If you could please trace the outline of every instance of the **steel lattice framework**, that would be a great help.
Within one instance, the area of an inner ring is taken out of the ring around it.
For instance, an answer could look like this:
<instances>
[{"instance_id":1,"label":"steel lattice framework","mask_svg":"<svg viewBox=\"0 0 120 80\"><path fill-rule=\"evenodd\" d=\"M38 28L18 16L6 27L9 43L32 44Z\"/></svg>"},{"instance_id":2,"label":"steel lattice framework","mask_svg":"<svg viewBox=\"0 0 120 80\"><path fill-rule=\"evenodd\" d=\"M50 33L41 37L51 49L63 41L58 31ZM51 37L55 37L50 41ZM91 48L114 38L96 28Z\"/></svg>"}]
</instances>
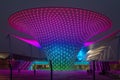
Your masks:
<instances>
[{"instance_id":1,"label":"steel lattice framework","mask_svg":"<svg viewBox=\"0 0 120 80\"><path fill-rule=\"evenodd\" d=\"M28 9L17 12L13 14L9 17L9 24L14 28L24 33L28 34L38 41L40 43L41 47L41 49L43 49L47 55L48 59L51 59L53 62L53 69L56 70L69 70L73 69L73 66L76 56L80 49L87 40L99 33L103 32L107 30L111 27L111 23L112 23L109 18L101 14L91 11L83 9L77 8L64 8L58 7L60 8L36 8Z\"/></svg>"}]
</instances>

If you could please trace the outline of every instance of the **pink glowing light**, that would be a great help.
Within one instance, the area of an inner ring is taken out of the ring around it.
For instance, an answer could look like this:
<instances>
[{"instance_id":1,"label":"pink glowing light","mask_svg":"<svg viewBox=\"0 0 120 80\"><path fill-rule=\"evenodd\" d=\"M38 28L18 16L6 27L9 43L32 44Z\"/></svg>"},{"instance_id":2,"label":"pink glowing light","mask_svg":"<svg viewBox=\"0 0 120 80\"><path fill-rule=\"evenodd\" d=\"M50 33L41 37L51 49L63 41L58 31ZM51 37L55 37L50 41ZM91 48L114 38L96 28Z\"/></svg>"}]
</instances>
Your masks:
<instances>
[{"instance_id":1,"label":"pink glowing light","mask_svg":"<svg viewBox=\"0 0 120 80\"><path fill-rule=\"evenodd\" d=\"M11 26L12 27L33 37L41 44L41 46L48 44L57 43L68 43L73 44L80 47L82 43L83 44L84 43L87 45L89 44L84 42L86 42L88 40L99 33L103 32L111 28L112 23L110 19L107 17L99 13L98 13L88 10L76 8L34 8L32 9L28 9L20 11L15 13L10 16L8 21Z\"/></svg>"},{"instance_id":2,"label":"pink glowing light","mask_svg":"<svg viewBox=\"0 0 120 80\"><path fill-rule=\"evenodd\" d=\"M110 39L111 37L111 39L116 37L114 36L117 35L119 32L120 34L120 30L118 30L114 32L100 39L95 42L98 42L104 40Z\"/></svg>"},{"instance_id":3,"label":"pink glowing light","mask_svg":"<svg viewBox=\"0 0 120 80\"><path fill-rule=\"evenodd\" d=\"M39 43L35 40L24 38L14 35L11 35L14 37L25 42L34 46L38 48L40 48L41 47Z\"/></svg>"},{"instance_id":4,"label":"pink glowing light","mask_svg":"<svg viewBox=\"0 0 120 80\"><path fill-rule=\"evenodd\" d=\"M84 46L89 46L95 43L93 42L86 42L85 41Z\"/></svg>"},{"instance_id":5,"label":"pink glowing light","mask_svg":"<svg viewBox=\"0 0 120 80\"><path fill-rule=\"evenodd\" d=\"M120 34L120 30L118 30L102 38L97 40L97 41L92 42L88 42L84 43L84 46L89 46L96 43L101 42L103 42L111 40L117 37L116 36L119 32Z\"/></svg>"},{"instance_id":6,"label":"pink glowing light","mask_svg":"<svg viewBox=\"0 0 120 80\"><path fill-rule=\"evenodd\" d=\"M3 33L11 36L20 40L29 44L38 48L42 48L41 47L38 41L37 41L33 39L29 39L20 37L16 35L10 33L3 30L0 31L3 32Z\"/></svg>"}]
</instances>

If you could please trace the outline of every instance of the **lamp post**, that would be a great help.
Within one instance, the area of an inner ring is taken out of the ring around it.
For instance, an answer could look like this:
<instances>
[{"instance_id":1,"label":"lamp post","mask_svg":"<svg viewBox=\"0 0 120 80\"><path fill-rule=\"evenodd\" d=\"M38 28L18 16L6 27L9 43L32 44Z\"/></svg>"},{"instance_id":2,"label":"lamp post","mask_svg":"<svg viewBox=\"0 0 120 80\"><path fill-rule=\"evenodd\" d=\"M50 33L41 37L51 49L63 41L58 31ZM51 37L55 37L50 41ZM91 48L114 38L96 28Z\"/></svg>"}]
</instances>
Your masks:
<instances>
[{"instance_id":1,"label":"lamp post","mask_svg":"<svg viewBox=\"0 0 120 80\"><path fill-rule=\"evenodd\" d=\"M93 60L93 71L92 72L93 76L93 80L95 80L95 60Z\"/></svg>"},{"instance_id":2,"label":"lamp post","mask_svg":"<svg viewBox=\"0 0 120 80\"><path fill-rule=\"evenodd\" d=\"M50 65L51 73L51 80L53 80L53 73L52 64L52 60L48 60L50 61Z\"/></svg>"},{"instance_id":3,"label":"lamp post","mask_svg":"<svg viewBox=\"0 0 120 80\"><path fill-rule=\"evenodd\" d=\"M120 36L118 36L118 44L117 48L118 52L118 61L120 58Z\"/></svg>"},{"instance_id":4,"label":"lamp post","mask_svg":"<svg viewBox=\"0 0 120 80\"><path fill-rule=\"evenodd\" d=\"M10 57L9 58L9 62L10 74L10 80L12 80L12 74L13 76L12 69L12 59L13 55L11 51L12 51L11 46L11 38L9 33L8 36L7 36L9 40L9 51Z\"/></svg>"}]
</instances>

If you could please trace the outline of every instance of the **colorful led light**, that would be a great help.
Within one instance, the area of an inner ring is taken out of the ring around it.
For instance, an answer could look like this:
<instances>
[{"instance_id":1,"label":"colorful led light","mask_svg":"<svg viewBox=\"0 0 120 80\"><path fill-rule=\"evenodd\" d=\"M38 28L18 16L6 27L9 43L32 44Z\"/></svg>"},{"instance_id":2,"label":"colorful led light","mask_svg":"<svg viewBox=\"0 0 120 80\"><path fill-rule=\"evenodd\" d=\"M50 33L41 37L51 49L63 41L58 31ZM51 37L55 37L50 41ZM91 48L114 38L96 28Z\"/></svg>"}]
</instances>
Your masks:
<instances>
[{"instance_id":1,"label":"colorful led light","mask_svg":"<svg viewBox=\"0 0 120 80\"><path fill-rule=\"evenodd\" d=\"M78 60L81 61L86 61L86 54L88 50L88 48L86 47L82 47L79 52L77 56Z\"/></svg>"},{"instance_id":2,"label":"colorful led light","mask_svg":"<svg viewBox=\"0 0 120 80\"><path fill-rule=\"evenodd\" d=\"M111 22L108 18L103 15L92 11L76 8L35 8L31 9L28 9L20 11L15 13L9 17L9 24L15 29L30 35L31 36L38 41L39 41L40 44L42 49L46 52L47 57L53 61L53 69L56 70L68 70L72 69L72 65L74 65L75 58L81 47L82 46L83 46L86 41L97 34L103 32L107 30L111 27Z\"/></svg>"}]
</instances>

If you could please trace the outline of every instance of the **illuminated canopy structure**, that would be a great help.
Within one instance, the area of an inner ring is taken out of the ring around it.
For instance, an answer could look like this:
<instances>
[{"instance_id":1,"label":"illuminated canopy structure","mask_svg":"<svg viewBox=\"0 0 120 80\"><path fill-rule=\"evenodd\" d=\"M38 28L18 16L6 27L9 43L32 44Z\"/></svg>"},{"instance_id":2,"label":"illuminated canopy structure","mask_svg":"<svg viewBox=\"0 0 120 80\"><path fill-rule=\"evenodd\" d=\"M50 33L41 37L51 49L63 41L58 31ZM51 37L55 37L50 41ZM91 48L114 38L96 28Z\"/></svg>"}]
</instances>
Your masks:
<instances>
[{"instance_id":1,"label":"illuminated canopy structure","mask_svg":"<svg viewBox=\"0 0 120 80\"><path fill-rule=\"evenodd\" d=\"M41 47L41 51L42 49L46 54L48 59L52 60L53 64L53 69L56 70L69 70L73 69L73 65L79 51L83 45L88 40L92 37L99 33L103 32L107 30L111 27L111 21L105 16L101 14L91 11L83 9L77 8L62 8L58 7L60 8L36 8L28 9L17 12L13 14L9 17L9 24L15 29L27 34L31 36L37 41L38 41Z\"/></svg>"}]
</instances>

